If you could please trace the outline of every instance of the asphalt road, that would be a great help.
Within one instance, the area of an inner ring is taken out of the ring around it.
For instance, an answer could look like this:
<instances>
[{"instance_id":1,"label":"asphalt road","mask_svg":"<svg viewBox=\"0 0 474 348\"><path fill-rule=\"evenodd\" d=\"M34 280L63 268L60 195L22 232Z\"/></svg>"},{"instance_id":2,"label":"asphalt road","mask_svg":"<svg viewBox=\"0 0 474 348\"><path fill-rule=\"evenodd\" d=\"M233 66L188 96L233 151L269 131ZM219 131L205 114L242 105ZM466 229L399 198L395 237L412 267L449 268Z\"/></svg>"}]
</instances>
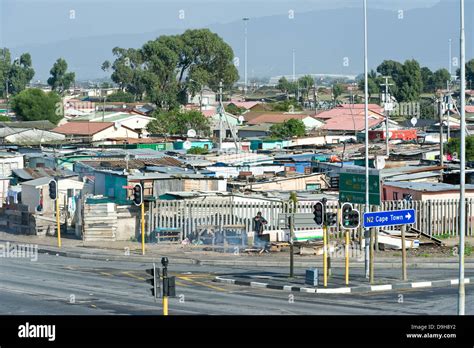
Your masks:
<instances>
[{"instance_id":1,"label":"asphalt road","mask_svg":"<svg viewBox=\"0 0 474 348\"><path fill-rule=\"evenodd\" d=\"M162 309L160 301L155 303L149 291L150 285L145 282L145 270L151 265L130 262L100 261L70 258L50 255L40 255L36 262L25 259L0 259L0 315L57 315L61 314L76 315L113 314L128 315L160 315ZM457 287L437 288L396 292L359 294L318 295L301 293L289 293L276 290L242 287L211 282L216 275L257 273L263 270L254 268L219 267L192 265L170 265L170 275L176 275L177 297L169 300L170 314L257 315L366 315L379 314L383 315L456 314L457 302ZM466 314L474 314L474 286L467 285ZM415 271L426 274L430 272L448 272L442 276L450 277L456 276L455 270L431 270L423 269ZM385 277L399 277L398 270L383 270ZM280 268L266 268L266 272L283 272Z\"/></svg>"}]
</instances>

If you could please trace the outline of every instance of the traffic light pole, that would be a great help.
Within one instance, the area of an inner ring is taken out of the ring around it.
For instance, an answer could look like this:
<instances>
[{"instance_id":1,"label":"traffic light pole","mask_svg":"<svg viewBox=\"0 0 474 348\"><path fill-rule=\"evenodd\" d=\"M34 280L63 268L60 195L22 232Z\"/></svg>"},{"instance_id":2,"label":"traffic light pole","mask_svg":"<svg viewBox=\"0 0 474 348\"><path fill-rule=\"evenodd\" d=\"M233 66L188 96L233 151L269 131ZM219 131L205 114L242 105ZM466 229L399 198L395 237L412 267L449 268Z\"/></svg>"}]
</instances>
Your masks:
<instances>
[{"instance_id":1,"label":"traffic light pole","mask_svg":"<svg viewBox=\"0 0 474 348\"><path fill-rule=\"evenodd\" d=\"M142 243L142 255L145 255L145 229L144 212L144 201L142 201L141 208L141 233L142 239L141 237Z\"/></svg>"},{"instance_id":2,"label":"traffic light pole","mask_svg":"<svg viewBox=\"0 0 474 348\"><path fill-rule=\"evenodd\" d=\"M163 309L163 314L164 316L168 316L168 290L167 286L165 286L168 277L167 272L167 260L165 264L163 257L162 261L163 269L163 297L162 301Z\"/></svg>"},{"instance_id":3,"label":"traffic light pole","mask_svg":"<svg viewBox=\"0 0 474 348\"><path fill-rule=\"evenodd\" d=\"M350 230L346 229L345 234L346 239L345 242L345 284L348 285L349 285L349 252L350 234Z\"/></svg>"},{"instance_id":4,"label":"traffic light pole","mask_svg":"<svg viewBox=\"0 0 474 348\"><path fill-rule=\"evenodd\" d=\"M323 225L323 283L324 287L327 287L328 274L327 245L327 226L325 222Z\"/></svg>"},{"instance_id":5,"label":"traffic light pole","mask_svg":"<svg viewBox=\"0 0 474 348\"><path fill-rule=\"evenodd\" d=\"M57 231L58 247L61 248L61 232L59 208L59 200L57 196L55 202L56 217Z\"/></svg>"}]
</instances>

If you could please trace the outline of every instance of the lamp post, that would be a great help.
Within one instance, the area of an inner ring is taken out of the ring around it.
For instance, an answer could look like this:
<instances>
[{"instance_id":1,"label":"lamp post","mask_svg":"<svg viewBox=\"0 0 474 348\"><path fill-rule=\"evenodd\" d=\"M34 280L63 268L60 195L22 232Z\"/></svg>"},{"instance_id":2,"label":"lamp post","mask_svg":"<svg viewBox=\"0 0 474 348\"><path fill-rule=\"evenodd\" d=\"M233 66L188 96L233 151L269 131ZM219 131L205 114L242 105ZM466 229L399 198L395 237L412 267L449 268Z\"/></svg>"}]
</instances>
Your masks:
<instances>
[{"instance_id":1,"label":"lamp post","mask_svg":"<svg viewBox=\"0 0 474 348\"><path fill-rule=\"evenodd\" d=\"M465 144L466 140L465 97L466 78L465 75L465 27L464 12L465 8L464 4L464 0L460 0L460 21L461 25L460 32L460 105L460 111L461 115L460 120L460 130L461 134L460 139L460 145L461 149L460 154L460 182L459 225L459 278L458 301L458 315L465 315L465 295L464 272L465 233L466 227L466 202L465 198L466 148Z\"/></svg>"},{"instance_id":2,"label":"lamp post","mask_svg":"<svg viewBox=\"0 0 474 348\"><path fill-rule=\"evenodd\" d=\"M367 213L370 211L369 206L369 140L368 133L369 129L368 120L368 47L367 38L368 40L367 27L367 0L363 0L364 16L364 71L365 85L364 89L365 99L365 210ZM371 245L369 235L369 229L365 228L365 272L366 278L370 278L370 269L369 265L370 251L370 247Z\"/></svg>"}]
</instances>

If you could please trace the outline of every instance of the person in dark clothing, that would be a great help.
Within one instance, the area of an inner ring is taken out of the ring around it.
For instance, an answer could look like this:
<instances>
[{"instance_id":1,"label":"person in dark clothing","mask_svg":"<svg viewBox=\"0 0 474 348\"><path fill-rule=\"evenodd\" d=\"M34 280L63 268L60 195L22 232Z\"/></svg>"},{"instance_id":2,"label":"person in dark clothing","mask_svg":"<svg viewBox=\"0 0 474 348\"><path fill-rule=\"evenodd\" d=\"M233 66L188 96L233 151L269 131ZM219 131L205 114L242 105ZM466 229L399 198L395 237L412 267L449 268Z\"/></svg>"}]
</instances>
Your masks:
<instances>
[{"instance_id":1,"label":"person in dark clothing","mask_svg":"<svg viewBox=\"0 0 474 348\"><path fill-rule=\"evenodd\" d=\"M253 219L254 241L254 245L260 247L265 247L267 243L262 238L263 233L264 229L264 225L268 223L266 219L263 217L261 212L258 212L256 217Z\"/></svg>"}]
</instances>

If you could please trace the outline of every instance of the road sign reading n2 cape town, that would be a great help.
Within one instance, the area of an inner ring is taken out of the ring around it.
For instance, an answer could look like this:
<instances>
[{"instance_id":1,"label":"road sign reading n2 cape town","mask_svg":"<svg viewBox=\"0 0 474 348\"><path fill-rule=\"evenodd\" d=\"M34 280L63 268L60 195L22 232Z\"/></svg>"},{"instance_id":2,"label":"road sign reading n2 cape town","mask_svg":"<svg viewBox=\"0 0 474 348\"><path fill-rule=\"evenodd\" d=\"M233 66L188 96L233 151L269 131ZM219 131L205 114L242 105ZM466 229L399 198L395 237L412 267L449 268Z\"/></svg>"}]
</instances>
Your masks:
<instances>
[{"instance_id":1,"label":"road sign reading n2 cape town","mask_svg":"<svg viewBox=\"0 0 474 348\"><path fill-rule=\"evenodd\" d=\"M364 213L364 227L368 228L371 227L379 227L410 224L415 224L415 210L411 209L407 210L387 211L368 213Z\"/></svg>"}]
</instances>

